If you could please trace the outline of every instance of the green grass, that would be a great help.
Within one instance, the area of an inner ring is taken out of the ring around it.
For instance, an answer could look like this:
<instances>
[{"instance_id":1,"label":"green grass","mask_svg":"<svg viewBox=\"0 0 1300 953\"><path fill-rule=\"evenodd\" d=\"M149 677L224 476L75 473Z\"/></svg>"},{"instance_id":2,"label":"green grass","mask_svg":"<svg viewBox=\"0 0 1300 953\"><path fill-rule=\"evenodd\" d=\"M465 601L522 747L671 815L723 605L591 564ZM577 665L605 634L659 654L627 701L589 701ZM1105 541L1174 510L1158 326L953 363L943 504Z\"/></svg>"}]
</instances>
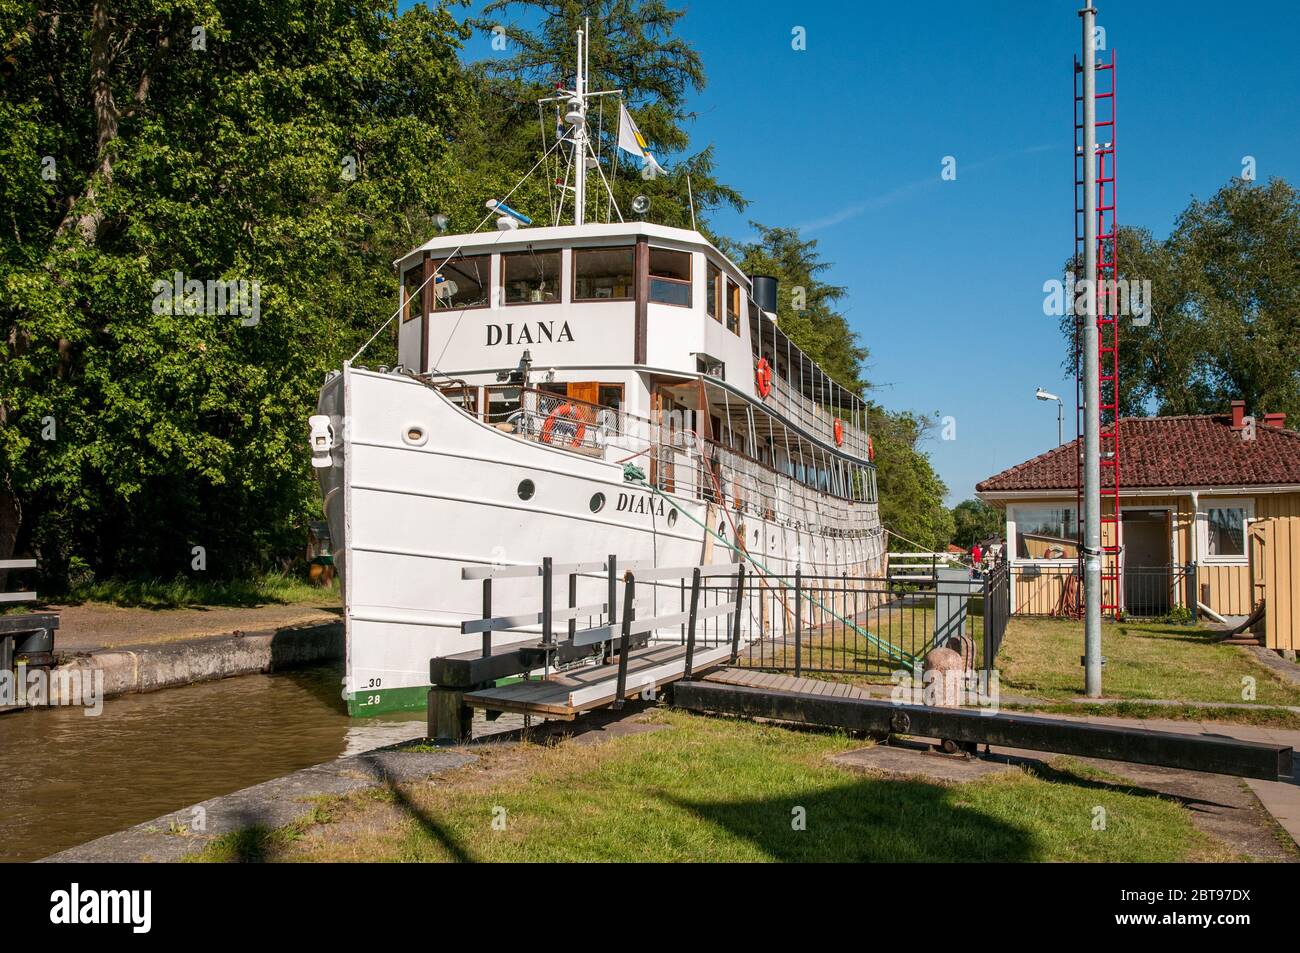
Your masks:
<instances>
[{"instance_id":1,"label":"green grass","mask_svg":"<svg viewBox=\"0 0 1300 953\"><path fill-rule=\"evenodd\" d=\"M1189 812L1172 800L1116 783L1065 762L1036 776L1021 771L954 786L861 775L836 766L827 757L864 744L845 736L659 711L662 730L628 736L599 745L560 744L484 754L480 762L432 782L349 796L328 811L328 825L302 821L286 832L245 831L217 840L198 855L198 860L431 861L1163 861L1236 859L1233 854L1194 827ZM1098 807L1105 810L1105 830L1093 829ZM805 830L792 823L799 814L806 818Z\"/></svg>"},{"instance_id":2,"label":"green grass","mask_svg":"<svg viewBox=\"0 0 1300 953\"><path fill-rule=\"evenodd\" d=\"M1104 696L1117 699L1300 706L1300 687L1283 682L1237 647L1215 642L1216 634L1196 627L1155 622L1105 623L1102 638ZM1083 685L1081 622L1023 617L1011 619L997 662L1002 692L1038 697L1048 701L1065 701L1082 695ZM1255 699L1244 698L1245 679L1254 679ZM1154 717L1174 717L1158 706L1151 706ZM1107 705L1108 714L1122 714ZM1230 716L1232 709L1218 710Z\"/></svg>"},{"instance_id":3,"label":"green grass","mask_svg":"<svg viewBox=\"0 0 1300 953\"><path fill-rule=\"evenodd\" d=\"M67 593L54 597L61 602L76 603L95 602L127 607L140 607L161 609L194 606L252 607L270 604L286 604L309 603L328 600L337 592L337 581L332 588L321 588L296 575L274 572L245 580L205 580L184 576L169 579L124 579L112 578L76 584Z\"/></svg>"}]
</instances>

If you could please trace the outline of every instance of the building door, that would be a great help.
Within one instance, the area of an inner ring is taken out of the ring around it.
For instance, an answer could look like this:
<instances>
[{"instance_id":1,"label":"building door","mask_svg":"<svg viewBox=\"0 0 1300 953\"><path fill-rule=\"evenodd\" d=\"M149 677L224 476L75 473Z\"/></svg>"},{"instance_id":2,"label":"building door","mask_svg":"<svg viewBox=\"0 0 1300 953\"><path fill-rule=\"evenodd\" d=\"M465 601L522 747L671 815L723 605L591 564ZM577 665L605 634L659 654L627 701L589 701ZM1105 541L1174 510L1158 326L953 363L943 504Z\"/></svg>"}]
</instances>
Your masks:
<instances>
[{"instance_id":1,"label":"building door","mask_svg":"<svg viewBox=\"0 0 1300 953\"><path fill-rule=\"evenodd\" d=\"M1166 510L1135 510L1123 509L1124 610L1127 614L1138 616L1156 616L1168 613L1170 598L1170 538L1169 515Z\"/></svg>"}]
</instances>

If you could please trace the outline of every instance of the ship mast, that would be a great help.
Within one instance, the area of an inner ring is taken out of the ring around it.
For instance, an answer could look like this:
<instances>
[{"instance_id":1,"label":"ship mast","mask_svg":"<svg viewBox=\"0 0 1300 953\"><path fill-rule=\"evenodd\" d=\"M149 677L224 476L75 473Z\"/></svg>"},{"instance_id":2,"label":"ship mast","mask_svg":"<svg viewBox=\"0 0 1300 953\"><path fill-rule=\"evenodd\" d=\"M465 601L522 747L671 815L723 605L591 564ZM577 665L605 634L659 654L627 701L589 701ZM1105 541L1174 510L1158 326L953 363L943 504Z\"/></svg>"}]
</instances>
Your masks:
<instances>
[{"instance_id":1,"label":"ship mast","mask_svg":"<svg viewBox=\"0 0 1300 953\"><path fill-rule=\"evenodd\" d=\"M585 225L587 128L586 120L587 70L585 47L587 41L586 30L589 26L589 20L584 22L584 28L577 29L577 66L575 82L575 94L576 110L572 107L565 120L572 125L573 159L575 173L574 192L574 225Z\"/></svg>"},{"instance_id":2,"label":"ship mast","mask_svg":"<svg viewBox=\"0 0 1300 953\"><path fill-rule=\"evenodd\" d=\"M557 86L557 94L540 100L542 104L552 103L563 109L562 122L570 130L560 138L568 142L570 149L569 167L574 175L571 186L567 168L563 180L556 180L562 195L571 189L574 201L573 224L580 226L586 224L588 171L592 168L596 169L609 195L611 207L622 221L610 184L604 173L592 144L592 136L588 122L589 100L603 96L621 96L621 89L592 92L589 72L590 66L590 21L588 17L576 32L577 45L576 72L573 90L567 90ZM556 225L562 213L557 211Z\"/></svg>"}]
</instances>

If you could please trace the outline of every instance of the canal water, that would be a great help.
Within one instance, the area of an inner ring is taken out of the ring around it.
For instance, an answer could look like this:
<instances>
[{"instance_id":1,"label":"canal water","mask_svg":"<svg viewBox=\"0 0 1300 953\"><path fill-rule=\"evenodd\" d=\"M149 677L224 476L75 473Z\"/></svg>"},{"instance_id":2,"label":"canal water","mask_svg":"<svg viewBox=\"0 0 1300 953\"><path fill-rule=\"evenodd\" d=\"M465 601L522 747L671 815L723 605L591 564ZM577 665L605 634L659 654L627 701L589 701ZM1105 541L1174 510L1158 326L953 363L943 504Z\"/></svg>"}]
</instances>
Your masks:
<instances>
[{"instance_id":1,"label":"canal water","mask_svg":"<svg viewBox=\"0 0 1300 953\"><path fill-rule=\"evenodd\" d=\"M331 666L270 675L254 675L108 700L97 717L86 717L82 708L50 708L0 715L0 861L30 861L202 801L342 756L424 735L424 713L414 712L361 720L349 719L341 694L342 668Z\"/></svg>"}]
</instances>

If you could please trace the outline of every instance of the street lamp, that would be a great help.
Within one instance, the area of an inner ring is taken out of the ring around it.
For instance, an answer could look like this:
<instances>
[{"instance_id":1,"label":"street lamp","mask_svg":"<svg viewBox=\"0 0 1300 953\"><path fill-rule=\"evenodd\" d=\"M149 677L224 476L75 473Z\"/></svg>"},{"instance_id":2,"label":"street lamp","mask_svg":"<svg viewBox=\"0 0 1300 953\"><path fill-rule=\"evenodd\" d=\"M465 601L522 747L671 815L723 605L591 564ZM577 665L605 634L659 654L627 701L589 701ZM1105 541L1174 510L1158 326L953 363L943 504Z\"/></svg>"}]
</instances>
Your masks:
<instances>
[{"instance_id":1,"label":"street lamp","mask_svg":"<svg viewBox=\"0 0 1300 953\"><path fill-rule=\"evenodd\" d=\"M1046 391L1039 387L1036 391L1036 399L1042 401L1056 401L1058 404L1058 447L1063 443L1063 403L1060 397Z\"/></svg>"}]
</instances>

